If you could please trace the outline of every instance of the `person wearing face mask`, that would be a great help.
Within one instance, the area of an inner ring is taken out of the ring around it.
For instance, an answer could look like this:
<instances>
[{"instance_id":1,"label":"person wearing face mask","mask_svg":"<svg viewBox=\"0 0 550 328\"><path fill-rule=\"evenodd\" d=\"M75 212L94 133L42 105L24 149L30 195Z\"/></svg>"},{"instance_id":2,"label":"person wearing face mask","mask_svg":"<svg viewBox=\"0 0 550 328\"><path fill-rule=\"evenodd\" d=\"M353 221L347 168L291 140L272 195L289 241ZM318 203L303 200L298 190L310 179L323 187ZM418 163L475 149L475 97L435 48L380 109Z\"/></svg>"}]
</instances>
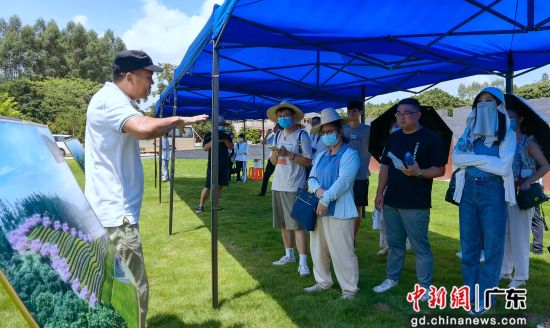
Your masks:
<instances>
[{"instance_id":1,"label":"person wearing face mask","mask_svg":"<svg viewBox=\"0 0 550 328\"><path fill-rule=\"evenodd\" d=\"M282 266L296 261L292 245L294 236L299 254L299 262L298 271L301 276L309 275L310 271L307 262L307 246L306 233L302 226L292 218L291 212L296 196L296 190L306 185L306 168L310 166L312 157L311 143L308 133L300 127L299 123L304 117L303 112L297 107L284 101L279 104L268 109L267 115L270 120L280 125L283 130L277 133L274 141L270 160L275 167L275 175L272 186L273 228L280 228L285 249L285 255L278 260L273 262L273 265Z\"/></svg>"},{"instance_id":2,"label":"person wearing face mask","mask_svg":"<svg viewBox=\"0 0 550 328\"><path fill-rule=\"evenodd\" d=\"M314 157L319 153L328 148L321 140L321 136L317 134L312 134L311 136L312 146L312 150ZM318 116L314 116L316 117L311 118L311 129L313 129L320 124L320 122L321 118Z\"/></svg>"},{"instance_id":3,"label":"person wearing face mask","mask_svg":"<svg viewBox=\"0 0 550 328\"><path fill-rule=\"evenodd\" d=\"M465 285L470 286L470 301L473 314L482 314L494 304L494 298L486 305L484 299L485 290L498 287L503 257L507 214L506 206L513 206L516 202L512 166L516 145L515 131L510 127L510 120L505 108L505 100L501 89L490 87L484 89L475 97L471 112L467 119L464 132L455 145L452 154L453 163L461 170L455 174L456 184L454 199L459 205L460 242L462 254L461 268ZM483 246L485 260L483 265L480 264L480 254ZM476 296L475 285L479 285L479 292ZM474 304L477 295L479 300L478 304Z\"/></svg>"},{"instance_id":4,"label":"person wearing face mask","mask_svg":"<svg viewBox=\"0 0 550 328\"><path fill-rule=\"evenodd\" d=\"M225 119L220 114L219 119L219 124L217 133L219 133L218 169L218 192L217 194L218 200L221 196L223 186L228 186L230 178L230 161L229 149L233 149L234 147L231 137L225 130ZM195 209L195 213L199 214L204 212L204 205L210 195L211 183L211 160L212 134L211 132L207 132L204 137L203 142L203 150L208 152L208 159L205 183L200 195L199 206Z\"/></svg>"},{"instance_id":5,"label":"person wearing face mask","mask_svg":"<svg viewBox=\"0 0 550 328\"><path fill-rule=\"evenodd\" d=\"M359 214L355 221L354 235L356 236L359 230L364 209L368 204L369 169L369 165L371 156L369 150L370 126L361 123L361 117L364 110L364 102L357 100L352 100L347 105L347 111L349 123L344 126L343 133L349 142L349 146L356 150L359 154L361 162L361 166L358 173L353 187L354 195L354 200Z\"/></svg>"},{"instance_id":6,"label":"person wearing face mask","mask_svg":"<svg viewBox=\"0 0 550 328\"><path fill-rule=\"evenodd\" d=\"M245 134L238 134L238 142L234 144L237 176L237 181L242 181L242 183L246 183L247 173L247 165L248 156L247 158L248 150L248 144L245 139ZM240 178L242 173L242 179Z\"/></svg>"},{"instance_id":7,"label":"person wearing face mask","mask_svg":"<svg viewBox=\"0 0 550 328\"><path fill-rule=\"evenodd\" d=\"M432 283L433 267L433 257L428 236L428 228L430 219L431 195L433 179L444 175L447 156L442 139L434 132L419 125L419 119L421 115L419 101L413 98L406 98L399 102L395 114L398 125L401 129L389 135L380 160L380 169L378 185L375 201L376 210L383 211L388 247L386 278L381 284L374 287L373 291L377 293L383 293L396 286L403 268L406 252L406 239L408 238L415 255L417 280L420 286L426 290L419 300L426 302L429 298L429 290ZM404 159L406 153L410 153L413 159L413 165L403 166L395 163L391 158L395 156L400 159Z\"/></svg>"},{"instance_id":8,"label":"person wearing face mask","mask_svg":"<svg viewBox=\"0 0 550 328\"><path fill-rule=\"evenodd\" d=\"M315 193L319 200L317 211L317 220L315 230L310 232L310 248L313 264L313 270L316 284L303 290L308 293L316 293L331 289L333 282L330 267L332 261L336 277L342 291L340 299L353 299L358 290L359 269L357 257L355 253L354 234L355 219L358 214L353 195L353 185L361 164L358 152L343 142L343 126L341 116L332 108L322 109L320 125L311 129L312 134L321 134L321 140L329 149L322 151L315 158L308 182L309 190Z\"/></svg>"},{"instance_id":9,"label":"person wearing face mask","mask_svg":"<svg viewBox=\"0 0 550 328\"><path fill-rule=\"evenodd\" d=\"M529 275L530 236L531 222L534 215L534 207L523 211L516 205L512 205L507 208L508 212L505 237L504 256L501 272L501 279L505 279L512 280L507 287L514 288L518 288L526 285ZM529 127L523 125L524 117L522 112L514 108L510 108L507 112L510 118L510 128L514 130L516 135L516 148L512 168L516 189L526 190L535 182L541 178L550 170L550 166L540 147L533 136L529 135ZM514 271L514 275L512 279L512 271Z\"/></svg>"}]
</instances>

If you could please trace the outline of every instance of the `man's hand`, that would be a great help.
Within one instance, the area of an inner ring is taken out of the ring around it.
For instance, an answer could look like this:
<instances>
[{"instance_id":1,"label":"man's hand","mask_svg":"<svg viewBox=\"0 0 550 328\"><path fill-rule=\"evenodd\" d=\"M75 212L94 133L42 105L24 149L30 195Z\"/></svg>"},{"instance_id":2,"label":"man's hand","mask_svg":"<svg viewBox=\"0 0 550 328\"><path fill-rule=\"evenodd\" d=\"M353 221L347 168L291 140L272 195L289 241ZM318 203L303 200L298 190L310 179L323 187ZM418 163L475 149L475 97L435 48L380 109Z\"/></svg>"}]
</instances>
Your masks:
<instances>
[{"instance_id":1,"label":"man's hand","mask_svg":"<svg viewBox=\"0 0 550 328\"><path fill-rule=\"evenodd\" d=\"M376 209L381 210L382 210L383 207L384 197L382 193L377 193L375 199L375 205Z\"/></svg>"},{"instance_id":2,"label":"man's hand","mask_svg":"<svg viewBox=\"0 0 550 328\"><path fill-rule=\"evenodd\" d=\"M200 122L207 120L209 116L205 114L200 114L202 115L198 115L190 117L182 117L183 121L181 125L183 126L192 124Z\"/></svg>"},{"instance_id":3,"label":"man's hand","mask_svg":"<svg viewBox=\"0 0 550 328\"><path fill-rule=\"evenodd\" d=\"M407 167L403 167L401 171L406 175L408 176L412 176L416 177L420 172L420 169L417 162L415 160L414 163L412 166Z\"/></svg>"},{"instance_id":4,"label":"man's hand","mask_svg":"<svg viewBox=\"0 0 550 328\"><path fill-rule=\"evenodd\" d=\"M317 206L316 214L319 216L326 216L326 215L328 212L328 208L324 206L320 201Z\"/></svg>"},{"instance_id":5,"label":"man's hand","mask_svg":"<svg viewBox=\"0 0 550 328\"><path fill-rule=\"evenodd\" d=\"M278 156L280 157L284 157L289 156L290 152L283 146L279 149L278 150Z\"/></svg>"}]
</instances>

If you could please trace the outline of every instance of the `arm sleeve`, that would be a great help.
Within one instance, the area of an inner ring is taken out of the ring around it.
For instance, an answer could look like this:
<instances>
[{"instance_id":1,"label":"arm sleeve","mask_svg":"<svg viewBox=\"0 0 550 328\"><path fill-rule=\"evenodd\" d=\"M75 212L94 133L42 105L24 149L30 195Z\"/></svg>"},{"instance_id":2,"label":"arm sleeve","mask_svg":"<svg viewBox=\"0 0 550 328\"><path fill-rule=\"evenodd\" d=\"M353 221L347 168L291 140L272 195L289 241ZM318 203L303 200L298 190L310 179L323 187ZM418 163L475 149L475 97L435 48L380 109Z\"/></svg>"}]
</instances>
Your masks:
<instances>
[{"instance_id":1,"label":"arm sleeve","mask_svg":"<svg viewBox=\"0 0 550 328\"><path fill-rule=\"evenodd\" d=\"M302 153L301 155L309 159L313 158L312 157L312 152L311 139L308 133L307 132L303 132L301 137L301 141L302 145L301 144L302 149Z\"/></svg>"},{"instance_id":2,"label":"arm sleeve","mask_svg":"<svg viewBox=\"0 0 550 328\"><path fill-rule=\"evenodd\" d=\"M342 157L339 167L339 172L338 176L336 180L329 189L325 191L323 197L321 197L320 201L324 206L328 207L331 201L333 201L337 199L341 196L348 190L353 187L353 184L358 171L360 167L360 161L358 153L354 150L348 149Z\"/></svg>"},{"instance_id":3,"label":"arm sleeve","mask_svg":"<svg viewBox=\"0 0 550 328\"><path fill-rule=\"evenodd\" d=\"M114 130L120 133L124 133L123 130L125 123L131 118L135 116L141 116L142 114L132 107L132 105L128 102L119 101L111 105L105 110L105 114L103 117L103 121L105 125L109 126Z\"/></svg>"},{"instance_id":4,"label":"arm sleeve","mask_svg":"<svg viewBox=\"0 0 550 328\"><path fill-rule=\"evenodd\" d=\"M308 183L309 191L315 193L321 186L319 182L316 177L317 171L317 166L322 155L318 155L320 156L316 156L313 162L312 168L308 179Z\"/></svg>"}]
</instances>

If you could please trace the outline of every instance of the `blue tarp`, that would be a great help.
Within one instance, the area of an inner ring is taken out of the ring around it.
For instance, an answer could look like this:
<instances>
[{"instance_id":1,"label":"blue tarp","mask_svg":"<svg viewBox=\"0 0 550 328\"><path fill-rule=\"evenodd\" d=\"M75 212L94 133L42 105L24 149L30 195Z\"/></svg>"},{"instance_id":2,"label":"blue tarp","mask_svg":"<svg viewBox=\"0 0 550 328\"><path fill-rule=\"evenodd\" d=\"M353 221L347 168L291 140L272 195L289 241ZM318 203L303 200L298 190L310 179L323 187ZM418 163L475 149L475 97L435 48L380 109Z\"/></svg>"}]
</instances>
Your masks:
<instances>
[{"instance_id":1,"label":"blue tarp","mask_svg":"<svg viewBox=\"0 0 550 328\"><path fill-rule=\"evenodd\" d=\"M384 1L366 0L326 1L252 0L226 0L222 6L216 7L210 19L189 49L175 73L175 79L162 94L156 106L156 115L171 116L174 106L174 92L177 92L177 114L184 115L211 112L212 47L216 40L219 46L220 88L220 112L228 119L261 118L266 108L282 99L299 100L304 111L318 111L327 106L342 107L348 100L398 91L408 91L412 88L477 74L496 74L503 77L508 73L540 67L550 63L550 1L518 0L413 0L409 1L391 0Z\"/></svg>"}]
</instances>

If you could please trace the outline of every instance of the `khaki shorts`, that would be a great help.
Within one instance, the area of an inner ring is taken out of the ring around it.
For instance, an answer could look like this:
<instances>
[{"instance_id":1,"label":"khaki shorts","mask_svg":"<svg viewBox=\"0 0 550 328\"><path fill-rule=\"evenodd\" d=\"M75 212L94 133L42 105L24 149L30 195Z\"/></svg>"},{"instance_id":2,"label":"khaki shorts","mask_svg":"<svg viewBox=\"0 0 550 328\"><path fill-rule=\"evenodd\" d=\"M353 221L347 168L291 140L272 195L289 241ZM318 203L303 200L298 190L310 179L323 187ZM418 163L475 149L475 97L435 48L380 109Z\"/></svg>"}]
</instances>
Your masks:
<instances>
[{"instance_id":1,"label":"khaki shorts","mask_svg":"<svg viewBox=\"0 0 550 328\"><path fill-rule=\"evenodd\" d=\"M292 192L272 191L273 224L273 228L285 228L288 230L303 230L303 227L300 226L298 222L291 217L292 208L296 198L296 193Z\"/></svg>"}]
</instances>

